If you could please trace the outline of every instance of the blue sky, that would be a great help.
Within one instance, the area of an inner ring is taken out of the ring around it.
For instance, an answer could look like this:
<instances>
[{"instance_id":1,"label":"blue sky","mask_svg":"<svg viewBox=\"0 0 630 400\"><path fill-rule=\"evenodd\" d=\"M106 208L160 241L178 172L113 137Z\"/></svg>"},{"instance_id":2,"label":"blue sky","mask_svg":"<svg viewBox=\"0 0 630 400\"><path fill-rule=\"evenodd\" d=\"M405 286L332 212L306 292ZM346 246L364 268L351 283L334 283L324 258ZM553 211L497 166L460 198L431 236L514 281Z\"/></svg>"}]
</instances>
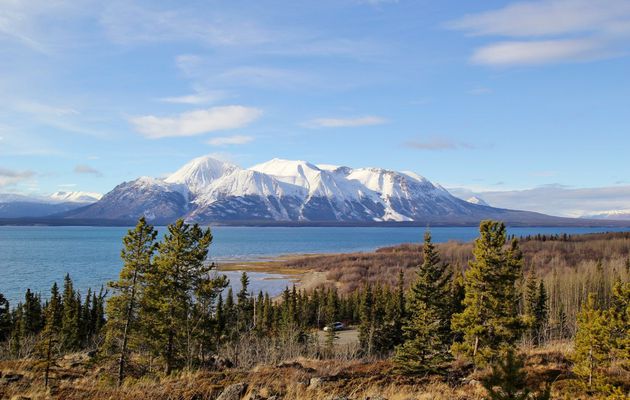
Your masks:
<instances>
[{"instance_id":1,"label":"blue sky","mask_svg":"<svg viewBox=\"0 0 630 400\"><path fill-rule=\"evenodd\" d=\"M66 0L42 1L1 0L0 7L0 149L0 192L45 194L60 190L108 191L118 183L143 175L160 176L173 171L191 158L211 153L246 167L276 157L352 166L376 166L417 172L463 196L476 193L491 199L490 204L567 215L610 209L630 208L630 183L628 157L630 146L630 0L555 0L508 2L341 0L301 1L191 1L169 2Z\"/></svg>"}]
</instances>

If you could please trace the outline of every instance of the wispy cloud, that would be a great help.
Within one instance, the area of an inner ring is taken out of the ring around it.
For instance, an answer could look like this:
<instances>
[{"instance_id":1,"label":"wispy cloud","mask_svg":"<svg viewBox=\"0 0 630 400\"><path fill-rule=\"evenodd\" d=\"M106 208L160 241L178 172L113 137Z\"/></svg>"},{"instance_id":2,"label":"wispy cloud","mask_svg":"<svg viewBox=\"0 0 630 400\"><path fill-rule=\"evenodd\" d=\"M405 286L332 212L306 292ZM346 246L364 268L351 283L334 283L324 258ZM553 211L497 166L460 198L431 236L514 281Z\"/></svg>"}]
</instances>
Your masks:
<instances>
[{"instance_id":1,"label":"wispy cloud","mask_svg":"<svg viewBox=\"0 0 630 400\"><path fill-rule=\"evenodd\" d=\"M205 104L217 101L225 97L225 93L221 91L211 91L207 92L203 91L198 91L191 94L179 96L165 97L159 99L159 101L168 103L181 104L197 105L201 104Z\"/></svg>"},{"instance_id":2,"label":"wispy cloud","mask_svg":"<svg viewBox=\"0 0 630 400\"><path fill-rule=\"evenodd\" d=\"M313 128L329 128L352 127L356 127L378 125L385 124L387 120L378 116L367 115L367 116L340 118L319 118L308 121L303 125Z\"/></svg>"},{"instance_id":3,"label":"wispy cloud","mask_svg":"<svg viewBox=\"0 0 630 400\"><path fill-rule=\"evenodd\" d=\"M404 143L405 146L412 149L428 151L442 151L446 150L467 149L472 149L477 148L472 144L464 142L455 141L449 138L443 137L434 137L424 140L410 140Z\"/></svg>"},{"instance_id":4,"label":"wispy cloud","mask_svg":"<svg viewBox=\"0 0 630 400\"><path fill-rule=\"evenodd\" d=\"M495 207L518 209L540 212L553 215L576 217L596 214L604 211L630 209L630 186L626 185L620 186L585 188L576 188L558 184L551 184L523 190L512 190L504 191L488 190L482 191L463 188L448 188L450 192L459 197L466 199L476 194Z\"/></svg>"},{"instance_id":5,"label":"wispy cloud","mask_svg":"<svg viewBox=\"0 0 630 400\"><path fill-rule=\"evenodd\" d=\"M561 62L584 61L617 55L628 49L627 40L630 35L630 3L626 0L546 0L540 1L515 2L499 9L468 15L447 24L448 28L465 31L471 36L490 36L516 39L514 40L503 40L483 46L475 50L471 59L474 63L495 66L536 65Z\"/></svg>"},{"instance_id":6,"label":"wispy cloud","mask_svg":"<svg viewBox=\"0 0 630 400\"><path fill-rule=\"evenodd\" d=\"M79 164L74 167L74 173L79 174L87 174L99 177L103 176L103 174L98 170L88 165L84 164Z\"/></svg>"},{"instance_id":7,"label":"wispy cloud","mask_svg":"<svg viewBox=\"0 0 630 400\"><path fill-rule=\"evenodd\" d=\"M0 187L5 187L9 186L26 181L34 177L35 173L29 170L21 171L5 168L0 167Z\"/></svg>"},{"instance_id":8,"label":"wispy cloud","mask_svg":"<svg viewBox=\"0 0 630 400\"><path fill-rule=\"evenodd\" d=\"M604 49L599 42L587 39L583 40L563 40L523 41L511 41L501 42L483 47L475 51L471 60L473 63L486 65L501 66L524 65L536 65L567 61L586 61L602 57L609 54L609 50Z\"/></svg>"},{"instance_id":9,"label":"wispy cloud","mask_svg":"<svg viewBox=\"0 0 630 400\"><path fill-rule=\"evenodd\" d=\"M239 145L247 144L253 141L254 137L250 136L240 135L234 135L232 136L218 137L208 140L207 143L213 146Z\"/></svg>"},{"instance_id":10,"label":"wispy cloud","mask_svg":"<svg viewBox=\"0 0 630 400\"><path fill-rule=\"evenodd\" d=\"M130 121L137 131L146 137L153 139L168 137L194 136L209 132L241 128L251 123L262 115L262 111L256 108L234 105L232 106L224 106L186 112L178 115L167 117L160 117L152 115L139 116L131 118Z\"/></svg>"},{"instance_id":11,"label":"wispy cloud","mask_svg":"<svg viewBox=\"0 0 630 400\"><path fill-rule=\"evenodd\" d=\"M209 15L207 11L196 9L192 7L179 7L175 9L161 9L156 6L148 7L141 6L130 1L111 1L107 6L101 16L100 21L110 39L116 43L125 44L158 43L184 41L195 41L213 46L243 46L256 45L270 41L273 37L273 32L260 26L256 22L235 18L215 12Z\"/></svg>"}]
</instances>

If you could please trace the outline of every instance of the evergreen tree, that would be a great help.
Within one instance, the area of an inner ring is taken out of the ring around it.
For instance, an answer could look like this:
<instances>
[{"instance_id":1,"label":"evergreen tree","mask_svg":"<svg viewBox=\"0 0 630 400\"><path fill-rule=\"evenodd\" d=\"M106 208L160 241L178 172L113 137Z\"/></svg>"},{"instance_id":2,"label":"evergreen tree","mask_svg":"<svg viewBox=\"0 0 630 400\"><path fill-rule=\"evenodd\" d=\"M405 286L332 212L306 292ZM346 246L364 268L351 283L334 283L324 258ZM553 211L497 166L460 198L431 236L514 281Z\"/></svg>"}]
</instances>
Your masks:
<instances>
[{"instance_id":1,"label":"evergreen tree","mask_svg":"<svg viewBox=\"0 0 630 400\"><path fill-rule=\"evenodd\" d=\"M0 343L3 342L9 338L12 329L12 325L9 301L0 292Z\"/></svg>"},{"instance_id":2,"label":"evergreen tree","mask_svg":"<svg viewBox=\"0 0 630 400\"><path fill-rule=\"evenodd\" d=\"M72 280L67 273L64 279L64 288L62 298L62 317L61 332L63 347L68 350L76 350L79 346L80 342L79 337L79 320L80 316L78 312L76 293L75 293Z\"/></svg>"},{"instance_id":3,"label":"evergreen tree","mask_svg":"<svg viewBox=\"0 0 630 400\"><path fill-rule=\"evenodd\" d=\"M620 362L623 368L630 370L630 282L624 282L617 280L613 286L611 306L609 313L612 326L611 332L613 344L613 351L612 356Z\"/></svg>"},{"instance_id":4,"label":"evergreen tree","mask_svg":"<svg viewBox=\"0 0 630 400\"><path fill-rule=\"evenodd\" d=\"M406 373L418 373L435 372L440 365L448 358L448 346L450 342L450 333L451 289L450 285L452 274L448 265L440 261L439 255L432 242L430 233L426 232L424 237L423 256L423 262L418 268L417 279L410 291L409 298L408 317L403 327L405 340L403 344L397 348L395 359L400 369Z\"/></svg>"},{"instance_id":5,"label":"evergreen tree","mask_svg":"<svg viewBox=\"0 0 630 400\"><path fill-rule=\"evenodd\" d=\"M46 323L43 330L39 345L38 344L40 355L45 359L45 375L44 377L46 389L49 385L50 371L60 343L59 339L61 327L60 318L62 306L58 291L57 285L55 282L51 289L51 294L50 299L46 308Z\"/></svg>"},{"instance_id":6,"label":"evergreen tree","mask_svg":"<svg viewBox=\"0 0 630 400\"><path fill-rule=\"evenodd\" d=\"M413 308L412 315L404 326L405 340L396 350L395 358L394 359L400 372L407 374L424 374L441 372L441 368L445 361L449 360L449 355L441 338L440 333L440 321L436 314L434 309L430 308L426 303L418 302Z\"/></svg>"},{"instance_id":7,"label":"evergreen tree","mask_svg":"<svg viewBox=\"0 0 630 400\"><path fill-rule=\"evenodd\" d=\"M130 338L134 335L138 318L138 300L142 295L146 282L145 276L152 267L152 261L153 255L157 248L156 240L157 232L151 225L147 224L146 219L141 217L133 230L129 230L127 234L123 239L123 248L121 252L121 257L123 261L123 266L120 272L118 281L108 283L109 287L113 289L114 293L107 302L107 308L108 320L106 326L106 343L108 348L116 350L119 355L118 360L118 385L120 386L124 379L124 371ZM98 315L92 316L90 312L86 317L90 318L91 331L96 331ZM96 309L100 306L95 296L92 306ZM89 291L86 301L86 315L89 310L88 301L90 294Z\"/></svg>"},{"instance_id":8,"label":"evergreen tree","mask_svg":"<svg viewBox=\"0 0 630 400\"><path fill-rule=\"evenodd\" d=\"M465 307L464 311L453 316L453 328L462 335L462 341L453 345L453 351L466 356L474 362L475 366L483 365L497 356L500 349L513 346L520 336L524 324L518 314L519 294L515 285L521 274L522 255L519 250L517 241L513 240L509 248L505 249L506 239L506 229L503 223L491 221L483 221L480 226L480 237L475 240L473 254L475 258L470 264L465 276L466 292L464 302Z\"/></svg>"},{"instance_id":9,"label":"evergreen tree","mask_svg":"<svg viewBox=\"0 0 630 400\"><path fill-rule=\"evenodd\" d=\"M575 347L573 357L575 374L585 382L590 390L600 390L605 384L605 376L603 371L610 363L610 353L612 349L611 342L611 326L608 318L607 313L597 308L597 298L596 294L591 293L577 316L577 331L575 339Z\"/></svg>"},{"instance_id":10,"label":"evergreen tree","mask_svg":"<svg viewBox=\"0 0 630 400\"><path fill-rule=\"evenodd\" d=\"M42 310L41 302L40 298L28 289L27 289L22 307L22 312L23 322L21 326L22 330L22 336L24 337L37 334L41 329L43 325Z\"/></svg>"},{"instance_id":11,"label":"evergreen tree","mask_svg":"<svg viewBox=\"0 0 630 400\"><path fill-rule=\"evenodd\" d=\"M205 284L212 267L204 263L213 237L208 229L201 229L197 224L190 226L181 219L168 227L168 232L159 246L154 261L155 266L146 273L146 286L142 295L140 319L142 323L147 344L154 354L162 358L165 365L165 373L170 374L183 360L189 364L194 342L190 336L196 292Z\"/></svg>"}]
</instances>

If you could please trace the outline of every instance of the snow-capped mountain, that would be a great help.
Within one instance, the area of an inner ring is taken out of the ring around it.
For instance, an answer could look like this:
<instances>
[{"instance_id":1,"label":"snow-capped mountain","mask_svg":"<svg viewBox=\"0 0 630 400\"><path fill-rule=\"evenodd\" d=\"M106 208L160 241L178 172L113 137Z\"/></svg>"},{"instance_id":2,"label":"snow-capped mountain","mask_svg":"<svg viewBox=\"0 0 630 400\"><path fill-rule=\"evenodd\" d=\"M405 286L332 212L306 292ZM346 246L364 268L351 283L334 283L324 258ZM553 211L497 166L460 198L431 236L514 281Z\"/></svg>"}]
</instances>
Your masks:
<instances>
[{"instance_id":1,"label":"snow-capped mountain","mask_svg":"<svg viewBox=\"0 0 630 400\"><path fill-rule=\"evenodd\" d=\"M486 201L481 198L477 196L472 196L466 200L468 203L486 206L490 206L489 205Z\"/></svg>"},{"instance_id":2,"label":"snow-capped mountain","mask_svg":"<svg viewBox=\"0 0 630 400\"><path fill-rule=\"evenodd\" d=\"M625 209L621 210L611 210L590 214L585 215L580 218L594 219L615 220L623 220L625 221L630 220L630 209Z\"/></svg>"},{"instance_id":3,"label":"snow-capped mountain","mask_svg":"<svg viewBox=\"0 0 630 400\"><path fill-rule=\"evenodd\" d=\"M197 194L202 192L215 180L230 173L240 169L238 166L215 159L211 157L206 156L196 158L192 160L177 171L165 179L166 183L180 184L185 186L192 194Z\"/></svg>"},{"instance_id":4,"label":"snow-capped mountain","mask_svg":"<svg viewBox=\"0 0 630 400\"><path fill-rule=\"evenodd\" d=\"M143 215L155 223L165 223L181 217L191 221L203 223L283 222L324 223L363 223L397 221L454 224L470 224L486 218L543 223L554 218L535 213L499 209L464 201L451 195L447 190L412 172L400 172L377 168L354 168L324 164L316 165L305 161L276 159L245 169L207 156L194 159L163 180L145 177L119 185L96 203L67 213L65 218L133 220Z\"/></svg>"},{"instance_id":5,"label":"snow-capped mountain","mask_svg":"<svg viewBox=\"0 0 630 400\"><path fill-rule=\"evenodd\" d=\"M102 194L94 192L88 192L74 191L70 192L62 191L57 191L49 196L52 201L57 202L85 203L92 203L96 202L104 196Z\"/></svg>"}]
</instances>

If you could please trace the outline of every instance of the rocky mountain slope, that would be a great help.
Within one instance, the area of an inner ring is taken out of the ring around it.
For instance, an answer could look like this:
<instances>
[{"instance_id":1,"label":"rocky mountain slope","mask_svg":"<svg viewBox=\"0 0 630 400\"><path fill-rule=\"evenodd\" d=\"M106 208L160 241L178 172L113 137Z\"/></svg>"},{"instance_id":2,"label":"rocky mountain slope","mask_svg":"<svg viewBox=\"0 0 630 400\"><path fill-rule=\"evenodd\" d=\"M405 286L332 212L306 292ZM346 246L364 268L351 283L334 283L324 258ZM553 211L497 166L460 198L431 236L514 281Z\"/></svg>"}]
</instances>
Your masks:
<instances>
[{"instance_id":1,"label":"rocky mountain slope","mask_svg":"<svg viewBox=\"0 0 630 400\"><path fill-rule=\"evenodd\" d=\"M144 177L120 184L96 203L65 213L63 218L111 220L133 220L143 215L155 223L166 223L181 217L193 222L208 223L346 223L362 224L392 222L444 224L473 224L483 219L493 218L520 224L562 224L570 220L529 212L494 208L480 203L476 204L455 197L442 187L414 173L400 172L379 168L351 168L342 166L316 165L305 161L276 159L245 169L207 156L194 159L165 179Z\"/></svg>"}]
</instances>

